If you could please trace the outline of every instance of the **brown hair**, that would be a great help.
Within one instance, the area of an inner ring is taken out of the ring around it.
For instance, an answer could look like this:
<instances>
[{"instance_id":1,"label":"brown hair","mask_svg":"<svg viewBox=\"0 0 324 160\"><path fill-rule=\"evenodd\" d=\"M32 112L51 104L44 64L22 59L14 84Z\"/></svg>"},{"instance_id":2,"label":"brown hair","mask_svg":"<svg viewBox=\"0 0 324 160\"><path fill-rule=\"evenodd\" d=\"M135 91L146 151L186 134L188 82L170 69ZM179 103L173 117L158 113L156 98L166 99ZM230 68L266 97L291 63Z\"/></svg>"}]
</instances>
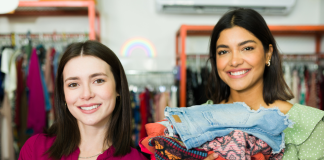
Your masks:
<instances>
[{"instance_id":1,"label":"brown hair","mask_svg":"<svg viewBox=\"0 0 324 160\"><path fill-rule=\"evenodd\" d=\"M216 65L216 44L220 34L223 30L237 26L241 27L247 30L253 34L261 41L264 48L265 53L269 51L269 44L272 44L273 48L273 53L271 59L271 67L266 67L263 76L264 81L263 88L263 98L266 104L268 105L272 103L276 100L282 100L284 101L292 99L294 97L291 91L287 85L283 77L280 55L275 40L262 16L257 12L251 9L236 9L225 14L221 18L217 23L214 28L211 36L209 52L209 60L211 64L212 68L211 73L209 77L208 96L216 105L224 100L227 102L230 94L230 88L219 76L217 72Z\"/></svg>"},{"instance_id":2,"label":"brown hair","mask_svg":"<svg viewBox=\"0 0 324 160\"><path fill-rule=\"evenodd\" d=\"M120 96L117 98L116 103L105 139L105 143L112 142L112 145L115 149L114 156L121 156L130 152L132 144L131 133L131 108L128 84L124 70L117 56L106 46L98 42L89 40L85 42L71 44L64 53L59 63L55 85L55 98L54 96L55 104L54 108L55 110L55 122L49 129L46 136L57 136L53 144L47 152L50 158L59 159L63 156L70 155L78 146L80 142L80 134L76 118L73 116L65 106L65 97L63 87L63 70L68 61L81 55L81 51L84 56L94 56L99 58L109 64L111 71L113 74L116 85L116 91Z\"/></svg>"}]
</instances>

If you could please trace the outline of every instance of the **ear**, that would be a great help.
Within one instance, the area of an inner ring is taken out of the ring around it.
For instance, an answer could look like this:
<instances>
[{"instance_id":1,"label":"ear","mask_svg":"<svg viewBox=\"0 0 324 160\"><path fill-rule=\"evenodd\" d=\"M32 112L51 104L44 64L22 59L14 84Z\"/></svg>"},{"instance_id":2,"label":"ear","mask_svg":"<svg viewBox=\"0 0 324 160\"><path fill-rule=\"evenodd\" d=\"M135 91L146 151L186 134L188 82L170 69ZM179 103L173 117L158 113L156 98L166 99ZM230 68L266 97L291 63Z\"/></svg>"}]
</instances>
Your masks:
<instances>
[{"instance_id":1,"label":"ear","mask_svg":"<svg viewBox=\"0 0 324 160\"><path fill-rule=\"evenodd\" d=\"M265 63L267 64L270 59L271 61L271 59L273 52L273 48L272 44L269 44L269 49L267 53L266 54L266 59Z\"/></svg>"}]
</instances>

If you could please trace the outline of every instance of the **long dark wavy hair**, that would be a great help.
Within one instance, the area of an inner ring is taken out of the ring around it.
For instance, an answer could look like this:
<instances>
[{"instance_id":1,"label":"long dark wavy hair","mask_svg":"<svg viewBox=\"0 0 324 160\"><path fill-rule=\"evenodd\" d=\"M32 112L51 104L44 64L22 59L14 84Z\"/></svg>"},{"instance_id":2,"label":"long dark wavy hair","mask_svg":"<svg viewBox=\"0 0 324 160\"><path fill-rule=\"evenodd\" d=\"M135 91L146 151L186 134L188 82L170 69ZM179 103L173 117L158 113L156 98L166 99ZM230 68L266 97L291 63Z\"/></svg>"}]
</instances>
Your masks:
<instances>
[{"instance_id":1,"label":"long dark wavy hair","mask_svg":"<svg viewBox=\"0 0 324 160\"><path fill-rule=\"evenodd\" d=\"M129 90L125 72L117 56L106 46L98 42L89 40L89 41L71 44L64 53L59 63L55 85L55 98L54 96L55 104L55 122L49 129L47 132L47 136L51 137L56 136L54 143L46 153L50 158L59 159L63 156L69 155L77 149L81 139L80 133L76 119L65 106L65 96L63 88L63 70L68 61L76 57L80 56L82 51L83 56L93 56L99 58L107 63L110 67L111 71L113 74L116 85L116 91L120 96L117 98L115 107L113 111L109 127L106 133L105 141L104 143L112 142L112 145L115 149L114 156L121 156L131 152L131 146L133 145L131 137L131 110Z\"/></svg>"},{"instance_id":2,"label":"long dark wavy hair","mask_svg":"<svg viewBox=\"0 0 324 160\"><path fill-rule=\"evenodd\" d=\"M277 46L276 42L265 21L261 15L257 12L251 9L244 9L240 8L229 12L222 16L215 26L212 33L210 41L209 56L209 60L211 64L212 68L207 89L208 93L208 97L216 104L217 104L223 101L228 102L230 94L230 87L219 77L216 66L216 44L221 32L226 29L238 26L243 28L250 32L261 41L264 48L265 55L269 50L269 44L272 44L273 48L273 53L271 59L271 67L266 67L263 76L263 98L266 104L268 105L272 103L276 100L282 100L284 101L292 99L294 97L291 91L287 85L283 77L283 73L281 63L280 55Z\"/></svg>"}]
</instances>

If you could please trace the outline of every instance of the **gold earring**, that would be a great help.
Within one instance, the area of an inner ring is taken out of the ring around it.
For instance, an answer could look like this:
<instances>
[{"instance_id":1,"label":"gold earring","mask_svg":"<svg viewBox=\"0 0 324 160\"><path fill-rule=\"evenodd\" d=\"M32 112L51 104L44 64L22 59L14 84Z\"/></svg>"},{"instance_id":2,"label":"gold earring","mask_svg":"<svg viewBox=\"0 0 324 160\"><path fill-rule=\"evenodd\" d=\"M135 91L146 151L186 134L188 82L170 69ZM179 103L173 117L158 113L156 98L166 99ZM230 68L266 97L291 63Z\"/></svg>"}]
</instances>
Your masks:
<instances>
[{"instance_id":1,"label":"gold earring","mask_svg":"<svg viewBox=\"0 0 324 160\"><path fill-rule=\"evenodd\" d=\"M269 59L267 66L270 67L270 61L272 60Z\"/></svg>"}]
</instances>

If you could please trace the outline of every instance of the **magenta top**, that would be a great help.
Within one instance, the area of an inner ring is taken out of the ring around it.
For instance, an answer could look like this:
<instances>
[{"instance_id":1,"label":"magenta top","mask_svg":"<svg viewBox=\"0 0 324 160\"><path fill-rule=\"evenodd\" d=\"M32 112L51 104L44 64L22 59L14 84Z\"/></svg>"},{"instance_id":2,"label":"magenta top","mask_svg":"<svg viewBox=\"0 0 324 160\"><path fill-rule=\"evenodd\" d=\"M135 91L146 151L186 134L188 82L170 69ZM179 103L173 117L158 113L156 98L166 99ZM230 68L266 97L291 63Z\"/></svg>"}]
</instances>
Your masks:
<instances>
[{"instance_id":1,"label":"magenta top","mask_svg":"<svg viewBox=\"0 0 324 160\"><path fill-rule=\"evenodd\" d=\"M46 137L45 134L38 134L29 138L23 146L20 152L20 154L18 160L47 160L50 158L46 157L49 155L43 155L51 146L54 143L55 137ZM122 157L113 157L114 149L115 151L114 147L111 147L108 149L102 154L98 156L97 160L130 160L128 159L135 160L147 160L147 158L143 156L140 152L133 148L131 148L131 152ZM66 157L62 157L61 160L78 160L78 156L80 152L79 148L77 148L73 153Z\"/></svg>"}]
</instances>

